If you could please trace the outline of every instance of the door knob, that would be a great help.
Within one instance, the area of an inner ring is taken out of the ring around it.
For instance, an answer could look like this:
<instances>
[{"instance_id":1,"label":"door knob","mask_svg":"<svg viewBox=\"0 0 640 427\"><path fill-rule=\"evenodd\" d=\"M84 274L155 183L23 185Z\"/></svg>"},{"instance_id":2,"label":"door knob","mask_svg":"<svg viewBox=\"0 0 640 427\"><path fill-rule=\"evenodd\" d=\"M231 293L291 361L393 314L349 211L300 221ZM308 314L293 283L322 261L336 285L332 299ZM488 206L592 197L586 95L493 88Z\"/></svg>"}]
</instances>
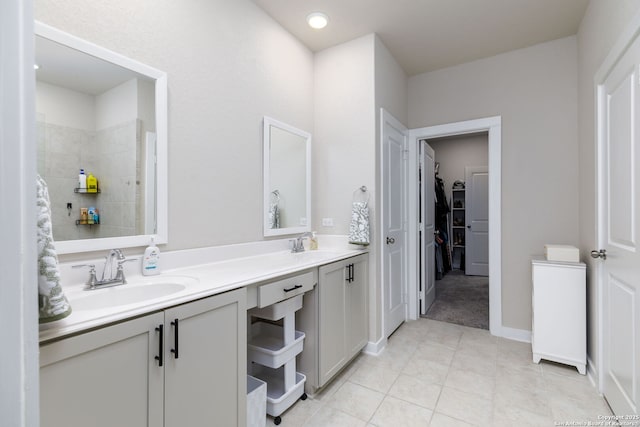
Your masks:
<instances>
[{"instance_id":1,"label":"door knob","mask_svg":"<svg viewBox=\"0 0 640 427\"><path fill-rule=\"evenodd\" d=\"M467 225L467 228L470 229L471 229L471 225Z\"/></svg>"},{"instance_id":2,"label":"door knob","mask_svg":"<svg viewBox=\"0 0 640 427\"><path fill-rule=\"evenodd\" d=\"M591 253L590 252L592 258L596 259L600 258L604 260L606 260L607 256L606 255L606 251L605 249L601 249L599 250L592 250Z\"/></svg>"},{"instance_id":3,"label":"door knob","mask_svg":"<svg viewBox=\"0 0 640 427\"><path fill-rule=\"evenodd\" d=\"M392 237L387 237L386 239L386 243L389 244L393 244L395 243L395 239Z\"/></svg>"}]
</instances>

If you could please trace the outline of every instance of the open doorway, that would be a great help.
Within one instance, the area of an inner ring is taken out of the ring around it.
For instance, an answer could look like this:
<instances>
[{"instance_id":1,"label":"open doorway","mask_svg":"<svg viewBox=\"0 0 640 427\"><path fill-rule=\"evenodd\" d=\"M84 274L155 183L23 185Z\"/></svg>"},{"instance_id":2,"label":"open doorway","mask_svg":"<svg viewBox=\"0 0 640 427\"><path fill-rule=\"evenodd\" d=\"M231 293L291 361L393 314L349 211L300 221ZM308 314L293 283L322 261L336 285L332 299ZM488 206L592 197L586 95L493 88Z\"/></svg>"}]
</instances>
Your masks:
<instances>
[{"instance_id":1,"label":"open doorway","mask_svg":"<svg viewBox=\"0 0 640 427\"><path fill-rule=\"evenodd\" d=\"M432 294L421 304L421 317L477 328L489 329L489 298L488 189L488 131L475 133L420 139L420 153L433 151L434 168L429 167L428 156L421 160L419 169L420 205L421 224L433 225L433 230L420 226L420 258L433 256L433 260L420 260L420 288L430 289ZM433 244L422 234L434 233ZM433 172L433 179L428 175Z\"/></svg>"},{"instance_id":2,"label":"open doorway","mask_svg":"<svg viewBox=\"0 0 640 427\"><path fill-rule=\"evenodd\" d=\"M497 116L412 129L409 130L407 177L407 215L408 219L407 236L407 273L408 319L415 319L419 317L421 308L420 271L420 225L418 204L420 203L418 180L418 172L420 160L419 145L420 140L459 135L488 132L488 156L489 220L488 228L489 250L489 272L491 279L489 286L489 330L492 335L501 336L517 337L517 331L502 326L502 282L501 249L502 232L501 227L501 117Z\"/></svg>"}]
</instances>

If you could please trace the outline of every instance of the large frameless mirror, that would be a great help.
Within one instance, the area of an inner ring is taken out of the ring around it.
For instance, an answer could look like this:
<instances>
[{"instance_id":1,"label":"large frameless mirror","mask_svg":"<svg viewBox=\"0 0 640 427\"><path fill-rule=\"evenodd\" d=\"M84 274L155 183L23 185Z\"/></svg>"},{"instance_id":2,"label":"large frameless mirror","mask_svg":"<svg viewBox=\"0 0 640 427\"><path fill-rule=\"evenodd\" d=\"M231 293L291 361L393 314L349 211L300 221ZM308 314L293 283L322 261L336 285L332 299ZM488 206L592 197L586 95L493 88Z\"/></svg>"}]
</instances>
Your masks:
<instances>
[{"instance_id":1,"label":"large frameless mirror","mask_svg":"<svg viewBox=\"0 0 640 427\"><path fill-rule=\"evenodd\" d=\"M269 117L264 117L264 236L274 236L310 231L311 219L311 134Z\"/></svg>"},{"instance_id":2,"label":"large frameless mirror","mask_svg":"<svg viewBox=\"0 0 640 427\"><path fill-rule=\"evenodd\" d=\"M166 73L36 21L35 27L36 75L36 132L38 152L38 173L47 183L51 203L53 236L59 253L71 253L120 247L132 247L147 244L153 234L157 243L166 243L168 231L167 218L167 80ZM82 168L85 178L80 177ZM95 180L96 186L88 185Z\"/></svg>"}]
</instances>

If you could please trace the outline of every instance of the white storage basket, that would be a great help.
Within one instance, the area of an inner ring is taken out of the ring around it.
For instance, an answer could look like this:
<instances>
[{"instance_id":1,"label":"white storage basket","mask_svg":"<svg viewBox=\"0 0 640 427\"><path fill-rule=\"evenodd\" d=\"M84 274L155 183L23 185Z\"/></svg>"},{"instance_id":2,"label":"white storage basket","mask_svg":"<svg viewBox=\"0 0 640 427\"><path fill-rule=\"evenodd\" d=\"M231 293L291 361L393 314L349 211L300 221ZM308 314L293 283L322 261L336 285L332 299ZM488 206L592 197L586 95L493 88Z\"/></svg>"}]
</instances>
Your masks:
<instances>
[{"instance_id":1,"label":"white storage basket","mask_svg":"<svg viewBox=\"0 0 640 427\"><path fill-rule=\"evenodd\" d=\"M266 414L267 392L267 384L263 381L252 376L248 375L247 378L247 396L246 400L247 408L247 427L266 427Z\"/></svg>"},{"instance_id":2,"label":"white storage basket","mask_svg":"<svg viewBox=\"0 0 640 427\"><path fill-rule=\"evenodd\" d=\"M303 341L305 337L304 333L299 331L295 331L295 340L287 345L285 345L283 327L276 325L263 322L256 322L251 325L252 333L252 337L248 345L248 356L249 360L271 368L277 368L293 358L303 350Z\"/></svg>"}]
</instances>

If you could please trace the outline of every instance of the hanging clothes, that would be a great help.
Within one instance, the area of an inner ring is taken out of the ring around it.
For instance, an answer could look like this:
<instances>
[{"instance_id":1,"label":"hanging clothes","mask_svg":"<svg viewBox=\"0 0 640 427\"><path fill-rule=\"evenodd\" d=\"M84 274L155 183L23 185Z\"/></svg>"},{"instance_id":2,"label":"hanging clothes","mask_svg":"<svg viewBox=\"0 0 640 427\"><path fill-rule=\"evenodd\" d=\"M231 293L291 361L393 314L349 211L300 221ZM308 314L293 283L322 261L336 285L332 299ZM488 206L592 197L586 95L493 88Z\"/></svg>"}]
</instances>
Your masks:
<instances>
[{"instance_id":1,"label":"hanging clothes","mask_svg":"<svg viewBox=\"0 0 640 427\"><path fill-rule=\"evenodd\" d=\"M444 180L436 175L435 180L435 228L437 244L435 249L436 251L436 279L440 279L449 271L451 271L451 258L448 231L448 218L451 210L447 200L445 188Z\"/></svg>"},{"instance_id":2,"label":"hanging clothes","mask_svg":"<svg viewBox=\"0 0 640 427\"><path fill-rule=\"evenodd\" d=\"M444 180L436 176L435 181L436 209L435 215L436 227L442 230L446 231L447 221L448 214L450 213L450 209L449 205L447 201L445 189Z\"/></svg>"}]
</instances>

